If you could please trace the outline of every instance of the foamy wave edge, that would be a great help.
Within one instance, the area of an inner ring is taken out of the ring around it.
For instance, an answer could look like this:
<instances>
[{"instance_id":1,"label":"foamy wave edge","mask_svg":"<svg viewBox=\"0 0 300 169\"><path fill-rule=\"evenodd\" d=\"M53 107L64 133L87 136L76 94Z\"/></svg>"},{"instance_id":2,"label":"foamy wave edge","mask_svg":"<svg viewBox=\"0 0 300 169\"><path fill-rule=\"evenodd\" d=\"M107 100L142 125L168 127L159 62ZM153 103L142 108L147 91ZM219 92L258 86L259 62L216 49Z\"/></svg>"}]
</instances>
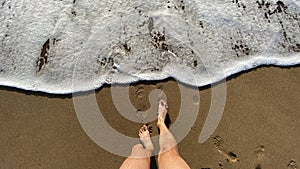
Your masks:
<instances>
[{"instance_id":1,"label":"foamy wave edge","mask_svg":"<svg viewBox=\"0 0 300 169\"><path fill-rule=\"evenodd\" d=\"M296 66L300 64L300 54L295 54L288 57L274 57L272 58L263 56L259 56L247 60L239 61L234 61L236 62L231 64L236 66L229 67L225 69L214 72L208 72L209 75L214 74L208 79L204 81L200 81L199 83L195 84L191 83L184 78L175 74L169 74L165 69L158 75L154 78L140 78L136 80L125 82L116 82L112 84L126 84L135 83L141 80L152 81L162 80L171 77L180 82L188 85L196 87L200 87L213 84L225 79L230 76L241 72L255 68L259 66L269 66L269 65L286 67L289 66ZM53 94L68 94L80 92L90 91L98 89L103 86L105 82L101 83L96 86L92 83L84 82L81 84L74 86L67 86L64 88L60 88L56 86L50 86L45 83L38 86L34 87L27 83L22 83L22 81L13 81L8 78L10 77L4 77L6 78L0 77L0 85L3 86L13 87L25 90L39 92L43 92ZM201 74L199 77L202 78Z\"/></svg>"}]
</instances>

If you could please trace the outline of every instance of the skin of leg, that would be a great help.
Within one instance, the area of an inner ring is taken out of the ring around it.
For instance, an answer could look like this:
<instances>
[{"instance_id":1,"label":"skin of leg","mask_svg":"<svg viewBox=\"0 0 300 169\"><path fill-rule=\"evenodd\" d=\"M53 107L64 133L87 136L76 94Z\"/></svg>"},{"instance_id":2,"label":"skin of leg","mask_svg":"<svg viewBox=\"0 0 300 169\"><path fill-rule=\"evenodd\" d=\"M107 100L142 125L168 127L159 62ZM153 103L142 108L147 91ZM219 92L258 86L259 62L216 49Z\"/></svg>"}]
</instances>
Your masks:
<instances>
[{"instance_id":1,"label":"skin of leg","mask_svg":"<svg viewBox=\"0 0 300 169\"><path fill-rule=\"evenodd\" d=\"M160 138L159 142L160 146L160 152L158 156L158 165L159 169L190 169L190 168L186 162L184 160L179 154L177 150L176 143L176 141L171 133L165 125L164 123L162 124L160 124Z\"/></svg>"},{"instance_id":2,"label":"skin of leg","mask_svg":"<svg viewBox=\"0 0 300 169\"><path fill-rule=\"evenodd\" d=\"M168 129L164 122L166 115L168 106L165 100L160 100L159 103L157 127L161 128L160 129L160 136L159 140L160 150L158 157L158 167L161 169L191 169L188 165L184 160L179 154L176 146L177 144L175 139L171 132Z\"/></svg>"},{"instance_id":3,"label":"skin of leg","mask_svg":"<svg viewBox=\"0 0 300 169\"><path fill-rule=\"evenodd\" d=\"M132 151L130 157L127 158L123 163L120 168L121 169L150 169L150 155L148 150L144 149L142 144L138 144L134 146L133 145Z\"/></svg>"},{"instance_id":4,"label":"skin of leg","mask_svg":"<svg viewBox=\"0 0 300 169\"><path fill-rule=\"evenodd\" d=\"M131 154L123 163L120 168L121 169L150 169L150 157L152 153L153 149L153 145L151 140L150 137L150 132L148 126L149 125L144 125L140 128L139 133L140 140L142 144L138 144L134 146L133 146Z\"/></svg>"}]
</instances>

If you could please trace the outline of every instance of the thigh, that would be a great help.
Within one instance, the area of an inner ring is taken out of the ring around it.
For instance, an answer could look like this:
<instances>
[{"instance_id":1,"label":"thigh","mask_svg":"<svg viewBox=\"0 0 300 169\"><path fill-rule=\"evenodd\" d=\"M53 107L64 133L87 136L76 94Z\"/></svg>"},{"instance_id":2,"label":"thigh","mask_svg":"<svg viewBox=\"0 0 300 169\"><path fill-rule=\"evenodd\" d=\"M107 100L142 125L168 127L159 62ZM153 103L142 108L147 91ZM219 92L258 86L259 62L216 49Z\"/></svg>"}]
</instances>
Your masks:
<instances>
[{"instance_id":1,"label":"thigh","mask_svg":"<svg viewBox=\"0 0 300 169\"><path fill-rule=\"evenodd\" d=\"M121 166L120 169L150 169L150 163L147 159L143 158L144 159L136 158L130 158L130 157L126 159Z\"/></svg>"},{"instance_id":2,"label":"thigh","mask_svg":"<svg viewBox=\"0 0 300 169\"><path fill-rule=\"evenodd\" d=\"M133 146L131 156L126 159L125 160L121 166L120 169L150 169L150 157L146 157L147 155L147 151L143 148L144 147L140 144ZM143 158L137 158L139 157L145 157Z\"/></svg>"},{"instance_id":3,"label":"thigh","mask_svg":"<svg viewBox=\"0 0 300 169\"><path fill-rule=\"evenodd\" d=\"M190 169L190 168L186 162L180 156L176 149L177 148L174 148L166 152L159 154L158 159L158 165L159 169Z\"/></svg>"}]
</instances>

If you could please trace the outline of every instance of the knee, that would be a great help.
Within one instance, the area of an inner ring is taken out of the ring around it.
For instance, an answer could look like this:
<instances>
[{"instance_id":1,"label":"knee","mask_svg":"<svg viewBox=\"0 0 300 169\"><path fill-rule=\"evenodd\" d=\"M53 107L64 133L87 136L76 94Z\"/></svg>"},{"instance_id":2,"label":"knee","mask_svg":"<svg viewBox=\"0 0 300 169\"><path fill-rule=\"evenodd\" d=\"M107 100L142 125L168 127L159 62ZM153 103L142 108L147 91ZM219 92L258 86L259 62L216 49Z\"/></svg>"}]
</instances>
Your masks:
<instances>
[{"instance_id":1,"label":"knee","mask_svg":"<svg viewBox=\"0 0 300 169\"><path fill-rule=\"evenodd\" d=\"M132 147L132 149L131 156L129 157L136 158L144 158L149 156L149 152L146 151L141 144L138 144Z\"/></svg>"},{"instance_id":2,"label":"knee","mask_svg":"<svg viewBox=\"0 0 300 169\"><path fill-rule=\"evenodd\" d=\"M137 144L132 147L132 152L140 152L140 151L145 149L143 148L142 144Z\"/></svg>"},{"instance_id":3,"label":"knee","mask_svg":"<svg viewBox=\"0 0 300 169\"><path fill-rule=\"evenodd\" d=\"M176 150L177 149L176 144L168 143L163 144L160 148L160 152L166 152L171 150L174 149Z\"/></svg>"}]
</instances>

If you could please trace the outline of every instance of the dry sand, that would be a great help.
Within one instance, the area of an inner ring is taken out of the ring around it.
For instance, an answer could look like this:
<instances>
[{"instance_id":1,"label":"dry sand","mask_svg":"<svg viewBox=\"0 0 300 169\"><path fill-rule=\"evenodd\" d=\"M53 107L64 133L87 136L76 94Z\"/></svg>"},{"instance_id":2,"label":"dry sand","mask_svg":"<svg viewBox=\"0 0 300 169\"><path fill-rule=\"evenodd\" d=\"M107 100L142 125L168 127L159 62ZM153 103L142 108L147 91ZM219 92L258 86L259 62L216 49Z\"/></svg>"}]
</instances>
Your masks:
<instances>
[{"instance_id":1,"label":"dry sand","mask_svg":"<svg viewBox=\"0 0 300 169\"><path fill-rule=\"evenodd\" d=\"M300 166L300 72L300 66L292 68L282 68L266 67L257 69L231 77L227 82L227 97L225 109L222 119L217 129L209 139L203 144L198 144L198 138L209 110L211 98L211 88L200 88L201 101L199 114L196 122L189 134L178 146L182 156L193 169L209 168L214 169L228 168L245 169L269 169L273 168L288 169L296 169L296 165ZM110 153L102 149L89 139L81 127L75 113L71 96L61 96L30 92L4 87L0 87L0 94L0 169L31 169L42 168L49 169L114 168L118 168L125 158ZM151 83L147 82L135 84L130 87L131 100L137 109L145 110L150 106L147 100L147 94L153 89L158 88L163 89L168 97L170 117L172 122L176 119L180 105L180 94L176 84L172 79L163 82ZM105 118L116 130L129 136L136 137L140 124L128 121L118 113L113 104L109 87L104 87L97 92L97 99ZM137 97L136 90L141 91Z\"/></svg>"}]
</instances>

